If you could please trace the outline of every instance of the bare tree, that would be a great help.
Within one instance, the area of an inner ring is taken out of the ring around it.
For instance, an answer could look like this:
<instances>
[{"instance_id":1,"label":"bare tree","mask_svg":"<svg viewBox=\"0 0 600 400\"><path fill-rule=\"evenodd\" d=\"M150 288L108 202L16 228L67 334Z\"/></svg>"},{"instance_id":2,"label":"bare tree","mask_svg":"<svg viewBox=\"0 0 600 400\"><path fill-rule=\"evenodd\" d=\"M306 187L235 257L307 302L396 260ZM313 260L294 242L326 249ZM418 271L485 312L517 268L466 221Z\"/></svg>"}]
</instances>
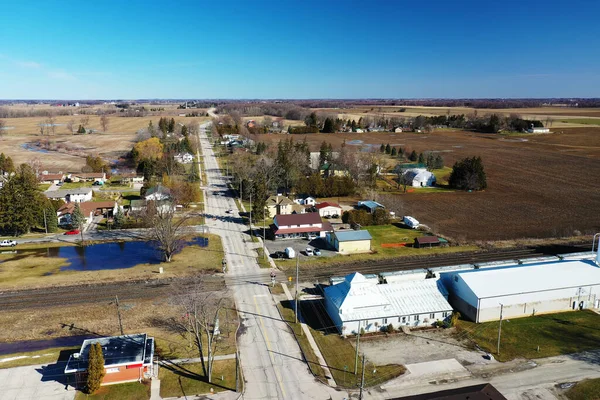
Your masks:
<instances>
[{"instance_id":1,"label":"bare tree","mask_svg":"<svg viewBox=\"0 0 600 400\"><path fill-rule=\"evenodd\" d=\"M89 123L90 117L87 115L83 115L80 119L80 123L87 131L87 127Z\"/></svg>"},{"instance_id":2,"label":"bare tree","mask_svg":"<svg viewBox=\"0 0 600 400\"><path fill-rule=\"evenodd\" d=\"M35 157L35 158L30 159L28 163L32 169L35 173L36 177L39 178L40 174L40 170L42 166L41 162L39 158Z\"/></svg>"},{"instance_id":3,"label":"bare tree","mask_svg":"<svg viewBox=\"0 0 600 400\"><path fill-rule=\"evenodd\" d=\"M0 138L2 138L6 133L6 124L4 120L0 119Z\"/></svg>"},{"instance_id":4,"label":"bare tree","mask_svg":"<svg viewBox=\"0 0 600 400\"><path fill-rule=\"evenodd\" d=\"M69 132L73 135L75 132L75 121L74 119L70 119L66 124L66 127Z\"/></svg>"},{"instance_id":5,"label":"bare tree","mask_svg":"<svg viewBox=\"0 0 600 400\"><path fill-rule=\"evenodd\" d=\"M56 121L55 117L51 115L51 116L48 117L45 122L46 129L46 133L49 135L55 135L56 125Z\"/></svg>"},{"instance_id":6,"label":"bare tree","mask_svg":"<svg viewBox=\"0 0 600 400\"><path fill-rule=\"evenodd\" d=\"M202 281L198 280L191 288L188 286L177 292L182 294L173 297L174 302L181 310L184 316L180 319L173 318L171 322L178 330L193 336L194 340L194 345L198 351L204 374L207 378L208 382L212 383L212 375L214 359L218 349L220 331L219 322L219 314L223 310L227 300L226 292L220 291L211 291L206 288Z\"/></svg>"},{"instance_id":7,"label":"bare tree","mask_svg":"<svg viewBox=\"0 0 600 400\"><path fill-rule=\"evenodd\" d=\"M409 180L407 174L408 170L399 165L394 169L395 174L396 172L397 178L398 188L402 187L405 194L407 191L407 187L409 183Z\"/></svg>"},{"instance_id":8,"label":"bare tree","mask_svg":"<svg viewBox=\"0 0 600 400\"><path fill-rule=\"evenodd\" d=\"M110 123L108 116L105 114L103 114L100 118L100 122L103 132L106 132L109 126L109 121Z\"/></svg>"},{"instance_id":9,"label":"bare tree","mask_svg":"<svg viewBox=\"0 0 600 400\"><path fill-rule=\"evenodd\" d=\"M40 129L40 133L42 137L43 136L47 129L46 130L46 125L45 121L43 121L38 124L38 125Z\"/></svg>"},{"instance_id":10,"label":"bare tree","mask_svg":"<svg viewBox=\"0 0 600 400\"><path fill-rule=\"evenodd\" d=\"M183 248L186 240L191 233L187 226L190 217L185 215L175 217L175 203L168 200L162 200L160 201L149 201L144 218L145 223L148 227L148 239L156 244L155 245L162 253L166 262L170 262L174 254Z\"/></svg>"}]
</instances>

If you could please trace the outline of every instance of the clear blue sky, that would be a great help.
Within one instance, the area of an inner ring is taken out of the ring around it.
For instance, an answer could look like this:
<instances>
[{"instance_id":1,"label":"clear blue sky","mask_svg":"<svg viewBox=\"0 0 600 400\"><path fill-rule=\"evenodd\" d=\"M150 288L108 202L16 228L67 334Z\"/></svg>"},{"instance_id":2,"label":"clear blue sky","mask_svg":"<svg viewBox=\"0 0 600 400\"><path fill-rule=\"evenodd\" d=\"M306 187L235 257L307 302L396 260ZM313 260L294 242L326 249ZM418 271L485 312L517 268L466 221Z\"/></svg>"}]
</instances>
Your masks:
<instances>
[{"instance_id":1,"label":"clear blue sky","mask_svg":"<svg viewBox=\"0 0 600 400\"><path fill-rule=\"evenodd\" d=\"M600 1L481 1L336 1L332 0L226 1L87 1L3 1L0 13L0 98L42 99L185 98L336 98L511 97L600 97Z\"/></svg>"}]
</instances>

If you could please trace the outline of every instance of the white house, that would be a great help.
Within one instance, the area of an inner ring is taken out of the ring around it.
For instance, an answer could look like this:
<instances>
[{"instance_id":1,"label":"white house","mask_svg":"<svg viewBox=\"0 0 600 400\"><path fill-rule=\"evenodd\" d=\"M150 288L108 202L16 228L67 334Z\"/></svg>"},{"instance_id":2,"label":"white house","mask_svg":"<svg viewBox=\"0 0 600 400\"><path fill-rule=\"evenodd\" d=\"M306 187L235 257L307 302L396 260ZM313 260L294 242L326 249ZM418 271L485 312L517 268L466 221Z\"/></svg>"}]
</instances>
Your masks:
<instances>
[{"instance_id":1,"label":"white house","mask_svg":"<svg viewBox=\"0 0 600 400\"><path fill-rule=\"evenodd\" d=\"M316 237L325 237L326 233L333 230L329 222L323 222L318 213L313 212L311 213L283 215L276 215L274 218L274 222L271 226L272 233L275 239L290 239L315 236Z\"/></svg>"},{"instance_id":2,"label":"white house","mask_svg":"<svg viewBox=\"0 0 600 400\"><path fill-rule=\"evenodd\" d=\"M39 179L41 184L56 184L63 181L64 177L65 176L61 173L54 174L47 173L40 175Z\"/></svg>"},{"instance_id":3,"label":"white house","mask_svg":"<svg viewBox=\"0 0 600 400\"><path fill-rule=\"evenodd\" d=\"M103 173L72 173L66 176L74 182L99 182L103 184L106 182L106 173L102 172Z\"/></svg>"},{"instance_id":4,"label":"white house","mask_svg":"<svg viewBox=\"0 0 600 400\"><path fill-rule=\"evenodd\" d=\"M453 271L440 274L440 279L444 282L450 293L450 303L463 315L476 322L499 320L501 311L504 318L524 317L542 313L548 313L600 307L600 268L590 259L583 259L533 263L521 265L515 264L495 267Z\"/></svg>"},{"instance_id":5,"label":"white house","mask_svg":"<svg viewBox=\"0 0 600 400\"><path fill-rule=\"evenodd\" d=\"M316 199L312 197L308 196L308 197L297 198L293 200L296 204L308 206L314 206L316 203Z\"/></svg>"},{"instance_id":6,"label":"white house","mask_svg":"<svg viewBox=\"0 0 600 400\"><path fill-rule=\"evenodd\" d=\"M404 174L404 178L408 184L414 187L427 187L434 186L436 182L436 178L434 174L424 168L413 168L405 171Z\"/></svg>"},{"instance_id":7,"label":"white house","mask_svg":"<svg viewBox=\"0 0 600 400\"><path fill-rule=\"evenodd\" d=\"M43 193L50 199L60 199L66 202L76 202L78 203L92 200L92 188L78 188L74 189L64 189L52 191L47 191Z\"/></svg>"},{"instance_id":8,"label":"white house","mask_svg":"<svg viewBox=\"0 0 600 400\"><path fill-rule=\"evenodd\" d=\"M146 201L158 201L170 199L171 195L169 189L160 184L149 188L146 192L144 197Z\"/></svg>"},{"instance_id":9,"label":"white house","mask_svg":"<svg viewBox=\"0 0 600 400\"><path fill-rule=\"evenodd\" d=\"M526 131L529 133L548 133L550 132L549 128L541 127L533 127L533 126Z\"/></svg>"},{"instance_id":10,"label":"white house","mask_svg":"<svg viewBox=\"0 0 600 400\"><path fill-rule=\"evenodd\" d=\"M362 274L356 272L346 276L343 282L329 286L325 290L325 304L327 312L342 335L359 333L362 328L366 332L375 332L391 324L396 329L403 326L414 327L421 327L430 326L437 321L442 321L450 317L453 310L447 300L447 291L438 279L421 279L388 284L380 284L375 280L366 279Z\"/></svg>"},{"instance_id":11,"label":"white house","mask_svg":"<svg viewBox=\"0 0 600 400\"><path fill-rule=\"evenodd\" d=\"M192 163L194 158L192 154L185 152L187 153L181 153L177 154L174 156L174 160L179 163L186 164Z\"/></svg>"},{"instance_id":12,"label":"white house","mask_svg":"<svg viewBox=\"0 0 600 400\"><path fill-rule=\"evenodd\" d=\"M342 212L341 208L338 204L334 203L327 202L323 202L315 205L315 207L321 217L326 217L326 216L330 217L334 215L340 216Z\"/></svg>"}]
</instances>

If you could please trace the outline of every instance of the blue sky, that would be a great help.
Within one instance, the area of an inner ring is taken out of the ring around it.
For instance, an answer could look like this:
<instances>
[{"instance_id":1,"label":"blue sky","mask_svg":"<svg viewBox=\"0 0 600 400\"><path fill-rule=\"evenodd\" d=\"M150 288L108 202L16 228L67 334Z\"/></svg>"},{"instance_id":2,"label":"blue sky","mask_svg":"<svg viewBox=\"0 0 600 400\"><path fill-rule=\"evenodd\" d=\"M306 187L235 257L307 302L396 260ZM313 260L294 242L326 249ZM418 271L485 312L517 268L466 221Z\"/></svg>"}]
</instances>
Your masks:
<instances>
[{"instance_id":1,"label":"blue sky","mask_svg":"<svg viewBox=\"0 0 600 400\"><path fill-rule=\"evenodd\" d=\"M600 10L599 1L436 1L310 1L305 0L253 1L78 1L12 1L4 0L0 12L0 98L41 99L190 98L357 98L492 97L600 97L600 25L597 20Z\"/></svg>"}]
</instances>

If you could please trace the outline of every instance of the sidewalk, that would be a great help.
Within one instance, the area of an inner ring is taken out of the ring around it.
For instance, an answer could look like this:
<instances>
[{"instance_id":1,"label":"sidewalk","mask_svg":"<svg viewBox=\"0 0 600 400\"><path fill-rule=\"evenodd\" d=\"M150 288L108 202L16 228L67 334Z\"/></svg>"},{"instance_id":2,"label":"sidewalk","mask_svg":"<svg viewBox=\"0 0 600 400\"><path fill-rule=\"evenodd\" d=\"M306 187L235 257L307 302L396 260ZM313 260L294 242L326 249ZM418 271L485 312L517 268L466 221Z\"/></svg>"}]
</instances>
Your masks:
<instances>
[{"instance_id":1,"label":"sidewalk","mask_svg":"<svg viewBox=\"0 0 600 400\"><path fill-rule=\"evenodd\" d=\"M162 364L178 364L197 363L201 362L201 358L189 358L185 359L184 357L184 359L162 360L157 363ZM231 359L235 359L236 355L235 353L231 353L233 354L220 355L216 355L214 358L215 361Z\"/></svg>"},{"instance_id":2,"label":"sidewalk","mask_svg":"<svg viewBox=\"0 0 600 400\"><path fill-rule=\"evenodd\" d=\"M328 384L332 387L336 387L337 385L319 348L306 324L300 321L301 328L315 354L317 357L319 363L323 369L326 376L327 376ZM288 300L292 301L293 297L289 291L286 284L281 283L282 286Z\"/></svg>"}]
</instances>

